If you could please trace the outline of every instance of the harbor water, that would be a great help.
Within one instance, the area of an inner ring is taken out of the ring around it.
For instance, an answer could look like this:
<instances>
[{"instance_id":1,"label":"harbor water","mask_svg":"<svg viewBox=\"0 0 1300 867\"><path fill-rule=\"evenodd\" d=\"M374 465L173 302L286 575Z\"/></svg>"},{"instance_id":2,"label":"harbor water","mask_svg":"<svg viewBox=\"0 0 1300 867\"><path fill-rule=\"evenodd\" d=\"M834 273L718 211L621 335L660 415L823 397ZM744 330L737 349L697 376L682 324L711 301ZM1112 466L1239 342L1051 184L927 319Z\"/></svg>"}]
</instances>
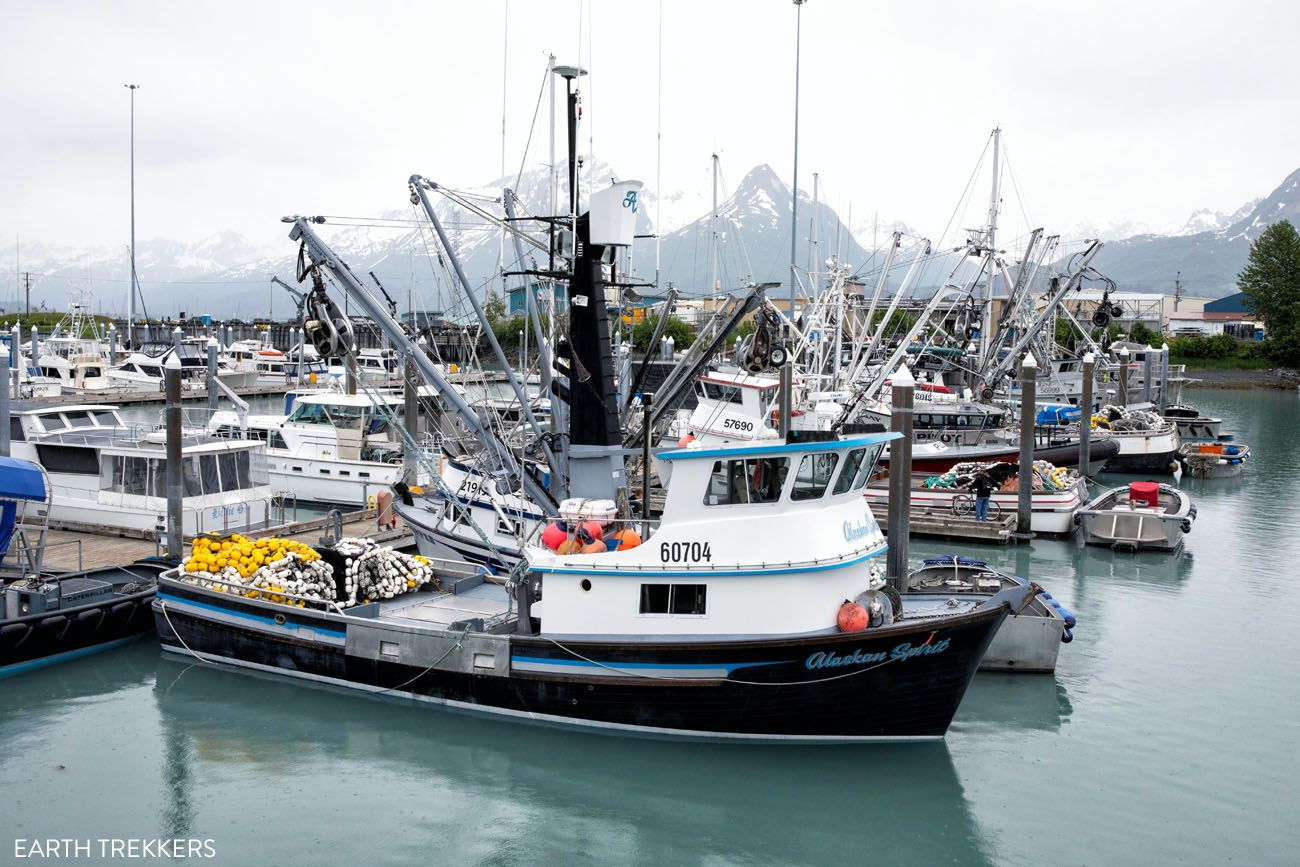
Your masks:
<instances>
[{"instance_id":1,"label":"harbor water","mask_svg":"<svg viewBox=\"0 0 1300 867\"><path fill-rule=\"evenodd\" d=\"M6 794L0 863L15 858L15 839L182 838L210 839L215 864L832 864L1292 864L1300 835L1300 505L1300 397L1295 392L1198 390L1187 395L1254 450L1243 477L1225 480L1182 480L1200 514L1179 553L1118 553L1068 540L1002 547L911 541L912 560L955 550L1038 581L1079 617L1074 643L1062 648L1056 676L978 674L944 743L790 748L638 741L522 726L232 671L190 659L162 658L155 638L4 681L0 707L0 786Z\"/></svg>"}]
</instances>

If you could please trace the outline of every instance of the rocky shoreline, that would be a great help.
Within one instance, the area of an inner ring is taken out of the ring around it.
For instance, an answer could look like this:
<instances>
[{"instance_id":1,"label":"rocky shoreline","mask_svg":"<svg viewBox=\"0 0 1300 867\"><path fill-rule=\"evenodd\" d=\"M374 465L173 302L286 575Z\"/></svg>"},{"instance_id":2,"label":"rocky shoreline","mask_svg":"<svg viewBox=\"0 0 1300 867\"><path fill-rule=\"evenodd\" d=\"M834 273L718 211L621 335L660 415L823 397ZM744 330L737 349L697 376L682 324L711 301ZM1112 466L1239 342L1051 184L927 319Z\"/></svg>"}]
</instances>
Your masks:
<instances>
[{"instance_id":1,"label":"rocky shoreline","mask_svg":"<svg viewBox=\"0 0 1300 867\"><path fill-rule=\"evenodd\" d=\"M1228 370L1206 369L1199 370L1188 368L1184 374L1197 382L1188 383L1188 388L1205 387L1246 389L1251 388L1265 388L1292 389L1300 387L1300 370L1281 368L1262 370Z\"/></svg>"}]
</instances>

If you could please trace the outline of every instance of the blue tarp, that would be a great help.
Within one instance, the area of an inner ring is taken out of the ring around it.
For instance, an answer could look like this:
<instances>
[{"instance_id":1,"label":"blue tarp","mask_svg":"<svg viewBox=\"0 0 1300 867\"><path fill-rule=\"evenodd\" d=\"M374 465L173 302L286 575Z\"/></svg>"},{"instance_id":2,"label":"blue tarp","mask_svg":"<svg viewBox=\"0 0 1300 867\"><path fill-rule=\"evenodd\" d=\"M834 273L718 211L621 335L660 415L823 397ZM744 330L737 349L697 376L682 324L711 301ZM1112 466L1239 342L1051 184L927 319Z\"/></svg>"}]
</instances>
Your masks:
<instances>
[{"instance_id":1,"label":"blue tarp","mask_svg":"<svg viewBox=\"0 0 1300 867\"><path fill-rule=\"evenodd\" d=\"M1079 407L1071 405L1049 405L1039 410L1035 422L1039 425L1061 425L1073 421L1079 420L1081 412Z\"/></svg>"},{"instance_id":2,"label":"blue tarp","mask_svg":"<svg viewBox=\"0 0 1300 867\"><path fill-rule=\"evenodd\" d=\"M44 502L46 498L44 475L37 465L29 461L7 457L0 457L0 499L21 500Z\"/></svg>"}]
</instances>

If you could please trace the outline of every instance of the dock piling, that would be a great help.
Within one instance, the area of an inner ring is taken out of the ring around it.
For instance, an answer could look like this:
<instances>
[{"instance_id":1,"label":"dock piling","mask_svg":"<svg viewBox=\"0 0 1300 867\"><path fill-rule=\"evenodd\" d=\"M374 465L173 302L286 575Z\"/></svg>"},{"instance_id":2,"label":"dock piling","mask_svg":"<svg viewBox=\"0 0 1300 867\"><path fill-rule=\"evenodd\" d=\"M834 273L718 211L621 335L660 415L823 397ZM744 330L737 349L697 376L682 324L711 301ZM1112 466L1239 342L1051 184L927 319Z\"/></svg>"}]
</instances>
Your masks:
<instances>
[{"instance_id":1,"label":"dock piling","mask_svg":"<svg viewBox=\"0 0 1300 867\"><path fill-rule=\"evenodd\" d=\"M165 413L166 455L166 471L165 476L167 500L167 556L176 560L181 559L184 533L182 510L183 491L182 486L182 443L181 362L178 354L174 354L164 362L164 376L166 403Z\"/></svg>"},{"instance_id":2,"label":"dock piling","mask_svg":"<svg viewBox=\"0 0 1300 867\"><path fill-rule=\"evenodd\" d=\"M1154 364L1154 354L1156 350L1148 344L1144 352L1143 371L1142 402L1150 404L1152 402L1153 392L1153 381L1155 373Z\"/></svg>"},{"instance_id":3,"label":"dock piling","mask_svg":"<svg viewBox=\"0 0 1300 867\"><path fill-rule=\"evenodd\" d=\"M1081 476L1086 477L1089 472L1091 422L1095 374L1095 355L1089 351L1082 359L1082 388L1081 411L1079 425L1079 468Z\"/></svg>"},{"instance_id":4,"label":"dock piling","mask_svg":"<svg viewBox=\"0 0 1300 867\"><path fill-rule=\"evenodd\" d=\"M207 344L207 379L206 383L207 405L208 409L214 411L218 408L219 394L216 384L218 367L218 342L213 338L209 337Z\"/></svg>"},{"instance_id":5,"label":"dock piling","mask_svg":"<svg viewBox=\"0 0 1300 867\"><path fill-rule=\"evenodd\" d=\"M891 378L892 392L891 430L900 434L902 438L890 441L889 480L889 494L887 524L888 545L887 560L887 574L890 585L901 592L908 569L908 544L910 527L913 412L915 380L906 365L901 365Z\"/></svg>"},{"instance_id":6,"label":"dock piling","mask_svg":"<svg viewBox=\"0 0 1300 867\"><path fill-rule=\"evenodd\" d=\"M1032 494L1034 433L1036 417L1036 391L1038 363L1032 352L1028 352L1022 362L1020 373L1021 397L1017 519L1015 539L1026 540L1033 538L1032 527Z\"/></svg>"},{"instance_id":7,"label":"dock piling","mask_svg":"<svg viewBox=\"0 0 1300 867\"><path fill-rule=\"evenodd\" d=\"M1127 407L1129 400L1129 362L1130 354L1127 347L1122 347L1119 352L1119 406Z\"/></svg>"}]
</instances>

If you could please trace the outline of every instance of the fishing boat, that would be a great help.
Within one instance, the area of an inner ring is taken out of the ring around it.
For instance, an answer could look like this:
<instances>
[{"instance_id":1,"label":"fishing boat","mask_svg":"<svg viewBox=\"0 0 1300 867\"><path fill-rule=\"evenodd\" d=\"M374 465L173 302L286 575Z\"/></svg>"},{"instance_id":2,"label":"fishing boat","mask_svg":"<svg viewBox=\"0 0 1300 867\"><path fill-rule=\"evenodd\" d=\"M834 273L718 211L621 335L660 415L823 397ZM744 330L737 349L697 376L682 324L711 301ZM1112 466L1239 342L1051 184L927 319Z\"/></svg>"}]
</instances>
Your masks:
<instances>
[{"instance_id":1,"label":"fishing boat","mask_svg":"<svg viewBox=\"0 0 1300 867\"><path fill-rule=\"evenodd\" d=\"M996 487L990 498L990 518L996 520L1000 515L1015 514L1018 508L1017 463L996 462L992 463L961 463L939 476L914 475L910 497L913 508L968 518L974 516L974 496L967 488L975 471L982 467L988 472ZM1034 489L1031 496L1032 507L1031 530L1037 535L1071 536L1077 528L1073 517L1088 499L1085 479L1075 470L1036 461ZM864 489L868 504L882 510L888 507L889 489L888 478L874 480Z\"/></svg>"},{"instance_id":2,"label":"fishing boat","mask_svg":"<svg viewBox=\"0 0 1300 867\"><path fill-rule=\"evenodd\" d=\"M153 628L150 606L158 575L173 564L155 558L129 565L57 574L44 570L43 557L50 490L48 479L38 464L19 459L0 456L0 574L0 678L116 647Z\"/></svg>"},{"instance_id":3,"label":"fishing boat","mask_svg":"<svg viewBox=\"0 0 1300 867\"><path fill-rule=\"evenodd\" d=\"M428 702L456 710L543 724L647 737L797 743L941 738L993 635L1010 611L1023 609L1038 588L1019 584L993 596L909 615L907 601L896 609L873 562L886 550L883 535L859 494L889 433L843 440L677 449L662 456L678 463L661 522L643 543L623 550L569 554L526 545L527 573L511 587L488 583L346 608L313 602L300 608L198 586L178 571L163 576L154 609L164 648L172 653ZM835 626L845 600L856 600L874 624L853 633Z\"/></svg>"},{"instance_id":4,"label":"fishing boat","mask_svg":"<svg viewBox=\"0 0 1300 867\"><path fill-rule=\"evenodd\" d=\"M1173 551L1182 545L1184 536L1191 531L1197 512L1188 494L1171 485L1136 481L1128 485L1106 491L1077 513L1087 544L1100 545L1118 549Z\"/></svg>"},{"instance_id":5,"label":"fishing boat","mask_svg":"<svg viewBox=\"0 0 1300 867\"><path fill-rule=\"evenodd\" d=\"M1181 441L1177 424L1150 411L1129 409L1116 406L1105 406L1100 414L1093 416L1093 436L1098 441L1112 441L1118 446L1118 451L1105 462L1104 471L1118 473L1149 474L1173 474L1178 468L1177 456Z\"/></svg>"},{"instance_id":6,"label":"fishing boat","mask_svg":"<svg viewBox=\"0 0 1300 867\"><path fill-rule=\"evenodd\" d=\"M1054 672L1061 644L1072 642L1077 621L1073 614L1044 590L1031 600L1026 607L1007 616L988 648L980 665L982 671ZM909 573L904 584L904 610L914 604L919 611L923 605L950 605L949 600L963 601L989 597L1005 589L1026 584L1024 579L993 569L984 561L952 554L925 559L921 567Z\"/></svg>"},{"instance_id":7,"label":"fishing boat","mask_svg":"<svg viewBox=\"0 0 1300 867\"><path fill-rule=\"evenodd\" d=\"M1220 436L1222 422L1221 418L1205 416L1195 407L1186 403L1178 403L1168 406L1163 413L1164 418L1174 422L1177 426L1181 438L1188 439L1218 440Z\"/></svg>"},{"instance_id":8,"label":"fishing boat","mask_svg":"<svg viewBox=\"0 0 1300 867\"><path fill-rule=\"evenodd\" d=\"M1241 443L1229 442L1188 442L1181 446L1178 453L1178 458L1186 473L1193 478L1228 478L1240 475L1251 453L1249 446Z\"/></svg>"}]
</instances>

